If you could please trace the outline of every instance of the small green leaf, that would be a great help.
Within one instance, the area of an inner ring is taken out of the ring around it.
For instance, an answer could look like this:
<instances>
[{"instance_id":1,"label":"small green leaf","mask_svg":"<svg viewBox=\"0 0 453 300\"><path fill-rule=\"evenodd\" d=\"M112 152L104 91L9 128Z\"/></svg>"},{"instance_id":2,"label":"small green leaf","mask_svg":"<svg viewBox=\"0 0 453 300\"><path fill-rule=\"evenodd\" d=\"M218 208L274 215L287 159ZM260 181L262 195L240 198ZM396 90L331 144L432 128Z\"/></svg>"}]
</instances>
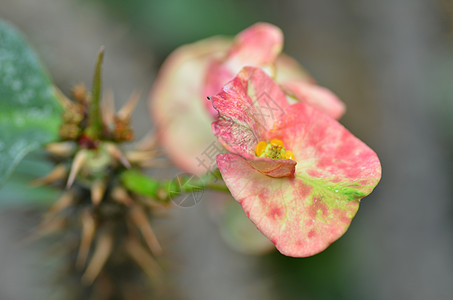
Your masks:
<instances>
[{"instance_id":1,"label":"small green leaf","mask_svg":"<svg viewBox=\"0 0 453 300\"><path fill-rule=\"evenodd\" d=\"M157 181L143 174L136 170L131 169L123 172L121 176L121 180L125 187L129 190L139 195L152 197L156 198L158 190L161 186L160 182Z\"/></svg>"},{"instance_id":2,"label":"small green leaf","mask_svg":"<svg viewBox=\"0 0 453 300\"><path fill-rule=\"evenodd\" d=\"M0 20L0 185L4 183L17 165L28 153L37 149L56 138L61 120L61 113L62 109L57 99L53 85L34 52L29 46L22 35L14 28L6 22Z\"/></svg>"},{"instance_id":3,"label":"small green leaf","mask_svg":"<svg viewBox=\"0 0 453 300\"><path fill-rule=\"evenodd\" d=\"M222 212L221 216L219 216L220 233L225 242L233 249L246 254L257 255L267 253L274 249L275 249L272 243L263 235L260 232L253 223L249 220L239 204L231 198L229 198L224 200Z\"/></svg>"}]
</instances>

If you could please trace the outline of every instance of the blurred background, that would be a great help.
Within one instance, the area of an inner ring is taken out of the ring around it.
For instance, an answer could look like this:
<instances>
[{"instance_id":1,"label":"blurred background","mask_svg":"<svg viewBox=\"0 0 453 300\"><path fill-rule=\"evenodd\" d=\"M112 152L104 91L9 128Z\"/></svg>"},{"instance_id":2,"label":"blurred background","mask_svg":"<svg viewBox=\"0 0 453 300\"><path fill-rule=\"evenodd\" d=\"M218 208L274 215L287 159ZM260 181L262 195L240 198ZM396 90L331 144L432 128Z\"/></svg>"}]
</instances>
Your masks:
<instances>
[{"instance_id":1,"label":"blurred background","mask_svg":"<svg viewBox=\"0 0 453 300\"><path fill-rule=\"evenodd\" d=\"M12 22L24 32L39 54L57 85L66 93L75 83L91 81L97 51L102 44L106 46L104 88L113 89L119 102L124 101L133 90L143 90L143 95L133 121L137 136L142 136L152 128L147 111L147 95L160 64L176 46L217 34L232 36L255 22L266 21L279 26L285 34L285 52L299 60L320 84L334 91L347 105L348 111L340 122L377 152L382 162L383 176L375 191L362 201L361 207L348 232L324 252L311 258L295 259L275 253L259 256L243 255L226 246L204 204L189 209L175 208L170 217L157 223L158 234L167 252L169 299L453 299L453 99L453 0L324 0L310 1L232 0L228 1L186 0L155 1L151 0L1 0L0 17ZM49 278L52 262L45 260L44 249L21 246L20 241L39 223L39 213L10 205L0 210L0 300L65 299L53 291ZM0 197L11 202L15 195L7 190L1 190Z\"/></svg>"}]
</instances>

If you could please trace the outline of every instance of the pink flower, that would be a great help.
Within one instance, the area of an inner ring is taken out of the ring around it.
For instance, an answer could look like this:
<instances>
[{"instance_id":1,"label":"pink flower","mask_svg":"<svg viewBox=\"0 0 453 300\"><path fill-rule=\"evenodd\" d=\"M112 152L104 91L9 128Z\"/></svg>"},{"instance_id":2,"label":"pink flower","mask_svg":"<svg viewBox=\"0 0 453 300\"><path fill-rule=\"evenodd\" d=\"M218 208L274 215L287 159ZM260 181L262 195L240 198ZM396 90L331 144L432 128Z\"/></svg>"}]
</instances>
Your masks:
<instances>
[{"instance_id":1,"label":"pink flower","mask_svg":"<svg viewBox=\"0 0 453 300\"><path fill-rule=\"evenodd\" d=\"M224 180L234 198L239 202L247 215L262 233L273 242L279 251L288 256L303 257L313 255L320 252L345 233L358 209L361 198L367 196L379 182L381 174L381 167L377 155L367 146L354 136L333 118L310 105L303 103L289 104L283 91L275 81L259 68L245 67L218 95L211 98L213 105L218 112L218 119L211 124L218 141L231 153L217 155L217 164Z\"/></svg>"},{"instance_id":2,"label":"pink flower","mask_svg":"<svg viewBox=\"0 0 453 300\"><path fill-rule=\"evenodd\" d=\"M206 97L214 95L245 66L255 66L263 69L278 82L282 84L282 88L292 102L302 101L310 104L335 118L339 118L345 112L345 106L334 94L324 88L317 86L312 79L295 60L281 53L283 45L283 36L280 29L273 25L265 23L257 23L238 34L234 41L217 37L211 38L181 47L172 53L164 63L153 87L150 98L153 119L156 125L159 139L161 145L175 165L184 171L200 175L208 171L207 165L200 162L208 159L203 157L204 151L210 147L220 148L210 129L210 123L216 119L217 113Z\"/></svg>"}]
</instances>

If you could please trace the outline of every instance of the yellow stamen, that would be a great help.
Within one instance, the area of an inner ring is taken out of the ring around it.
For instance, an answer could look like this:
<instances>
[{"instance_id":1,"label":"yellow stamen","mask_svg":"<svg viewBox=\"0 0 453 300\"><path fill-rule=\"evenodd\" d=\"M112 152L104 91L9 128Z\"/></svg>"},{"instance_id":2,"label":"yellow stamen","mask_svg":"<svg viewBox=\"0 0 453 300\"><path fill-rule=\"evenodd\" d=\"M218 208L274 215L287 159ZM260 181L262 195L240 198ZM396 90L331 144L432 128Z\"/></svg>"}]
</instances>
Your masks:
<instances>
[{"instance_id":1,"label":"yellow stamen","mask_svg":"<svg viewBox=\"0 0 453 300\"><path fill-rule=\"evenodd\" d=\"M279 139L273 139L269 142L264 141L260 141L256 146L255 154L259 157L267 157L275 159L288 159L295 160L295 156L293 152L285 149L283 141Z\"/></svg>"},{"instance_id":2,"label":"yellow stamen","mask_svg":"<svg viewBox=\"0 0 453 300\"><path fill-rule=\"evenodd\" d=\"M256 156L259 156L265 151L267 144L265 141L260 141L256 146Z\"/></svg>"},{"instance_id":3,"label":"yellow stamen","mask_svg":"<svg viewBox=\"0 0 453 300\"><path fill-rule=\"evenodd\" d=\"M288 151L288 149L285 153L285 157L283 158L288 159L295 160L295 157L293 152L292 151Z\"/></svg>"},{"instance_id":4,"label":"yellow stamen","mask_svg":"<svg viewBox=\"0 0 453 300\"><path fill-rule=\"evenodd\" d=\"M270 144L276 146L281 146L284 150L284 145L282 141L279 139L272 139L270 142Z\"/></svg>"}]
</instances>

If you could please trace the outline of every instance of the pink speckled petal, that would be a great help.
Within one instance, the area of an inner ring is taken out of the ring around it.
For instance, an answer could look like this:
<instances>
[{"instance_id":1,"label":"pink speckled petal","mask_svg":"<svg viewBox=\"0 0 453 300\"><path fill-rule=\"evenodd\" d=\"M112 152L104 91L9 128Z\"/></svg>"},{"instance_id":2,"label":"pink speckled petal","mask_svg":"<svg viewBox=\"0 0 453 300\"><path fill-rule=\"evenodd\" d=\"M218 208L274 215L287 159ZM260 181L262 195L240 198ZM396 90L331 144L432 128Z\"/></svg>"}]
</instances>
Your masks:
<instances>
[{"instance_id":1,"label":"pink speckled petal","mask_svg":"<svg viewBox=\"0 0 453 300\"><path fill-rule=\"evenodd\" d=\"M258 68L252 67L245 67L235 78L224 87L222 92L215 96L211 97L212 104L218 112L218 120L212 123L212 127L215 135L226 149L233 153L242 154L246 153L253 154L257 143L262 140L267 140L267 133L272 127L275 121L285 114L285 109L289 105L286 97L278 86L265 72Z\"/></svg>"},{"instance_id":2,"label":"pink speckled petal","mask_svg":"<svg viewBox=\"0 0 453 300\"><path fill-rule=\"evenodd\" d=\"M265 72L258 68L250 67L245 67L231 82L226 85L221 93L211 98L213 105L217 110L219 114L218 120L212 123L212 127L215 135L223 146L229 151L240 155L248 159L255 168L265 174L274 177L294 176L296 162L288 159L275 160L268 158L259 158L255 156L255 149L258 142L263 140L268 141L267 132L271 129L276 120L280 119L285 113L285 109L289 105L285 96L278 86Z\"/></svg>"},{"instance_id":3,"label":"pink speckled petal","mask_svg":"<svg viewBox=\"0 0 453 300\"><path fill-rule=\"evenodd\" d=\"M339 119L344 113L346 109L345 104L334 94L329 90L323 87L313 84L307 82L302 80L289 80L291 81L286 81L280 84L281 88L286 94L295 98L299 101L309 104L314 107L322 111L330 116L335 119Z\"/></svg>"},{"instance_id":4,"label":"pink speckled petal","mask_svg":"<svg viewBox=\"0 0 453 300\"><path fill-rule=\"evenodd\" d=\"M381 177L381 168L379 160L375 152L353 135L339 123L325 114L309 105L302 103L298 103L287 107L285 116L276 122L270 133L271 137L281 139L287 148L293 152L298 163L296 169L296 176L327 179L337 185L342 183L345 188L351 188L365 194L370 193Z\"/></svg>"},{"instance_id":5,"label":"pink speckled petal","mask_svg":"<svg viewBox=\"0 0 453 300\"><path fill-rule=\"evenodd\" d=\"M379 160L374 152L333 119L316 109L303 103L297 103L287 108L285 115L269 133L272 137L281 139L294 153L297 161L296 172L293 177L273 178L255 169L246 158L233 154L221 154L217 156L217 164L224 180L233 196L241 205L247 215L262 233L272 241L281 253L289 256L302 257L313 255L322 251L345 233L357 211L361 199L369 194L380 180L381 170Z\"/></svg>"},{"instance_id":6,"label":"pink speckled petal","mask_svg":"<svg viewBox=\"0 0 453 300\"><path fill-rule=\"evenodd\" d=\"M204 103L209 101L202 94L205 74L208 66L208 62L225 54L231 42L229 39L215 37L180 47L172 53L164 63L153 86L150 96L151 115L156 126L160 144L174 164L184 171L200 175L207 171L206 164L209 164L208 158L204 157L203 152L213 146L223 148L219 145L215 146L216 140L209 126L213 119L207 111Z\"/></svg>"}]
</instances>

